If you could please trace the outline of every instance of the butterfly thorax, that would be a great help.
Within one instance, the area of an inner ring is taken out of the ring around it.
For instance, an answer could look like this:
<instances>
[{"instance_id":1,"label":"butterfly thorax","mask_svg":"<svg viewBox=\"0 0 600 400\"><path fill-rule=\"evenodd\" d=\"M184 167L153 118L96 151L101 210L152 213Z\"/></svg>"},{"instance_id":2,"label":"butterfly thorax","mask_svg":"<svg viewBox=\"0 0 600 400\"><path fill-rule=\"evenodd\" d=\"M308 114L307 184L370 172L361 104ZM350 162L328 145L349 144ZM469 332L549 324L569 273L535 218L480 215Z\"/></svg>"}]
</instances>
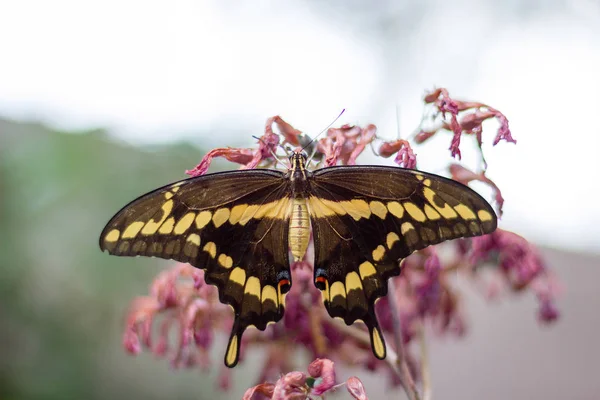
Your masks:
<instances>
[{"instance_id":1,"label":"butterfly thorax","mask_svg":"<svg viewBox=\"0 0 600 400\"><path fill-rule=\"evenodd\" d=\"M291 195L293 200L291 204L288 239L291 251L295 261L300 261L304 256L308 247L310 236L310 225L309 212L307 206L307 199L309 180L312 175L310 171L306 170L306 156L300 152L294 152L289 158L291 166L287 176L291 183Z\"/></svg>"}]
</instances>

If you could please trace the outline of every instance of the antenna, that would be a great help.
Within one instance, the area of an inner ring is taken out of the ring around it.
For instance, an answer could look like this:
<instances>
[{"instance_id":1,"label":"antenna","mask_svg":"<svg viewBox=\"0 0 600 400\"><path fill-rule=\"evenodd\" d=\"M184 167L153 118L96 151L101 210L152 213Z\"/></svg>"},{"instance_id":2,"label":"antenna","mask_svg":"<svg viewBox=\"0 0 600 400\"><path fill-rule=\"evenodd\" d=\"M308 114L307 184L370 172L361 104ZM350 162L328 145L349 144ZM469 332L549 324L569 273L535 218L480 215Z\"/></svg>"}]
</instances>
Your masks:
<instances>
[{"instance_id":1,"label":"antenna","mask_svg":"<svg viewBox=\"0 0 600 400\"><path fill-rule=\"evenodd\" d=\"M312 138L310 142L303 147L302 146L302 150L306 149L309 146L314 142L316 138L329 129L342 115L345 111L345 109L343 109L340 113L329 125L313 138Z\"/></svg>"}]
</instances>

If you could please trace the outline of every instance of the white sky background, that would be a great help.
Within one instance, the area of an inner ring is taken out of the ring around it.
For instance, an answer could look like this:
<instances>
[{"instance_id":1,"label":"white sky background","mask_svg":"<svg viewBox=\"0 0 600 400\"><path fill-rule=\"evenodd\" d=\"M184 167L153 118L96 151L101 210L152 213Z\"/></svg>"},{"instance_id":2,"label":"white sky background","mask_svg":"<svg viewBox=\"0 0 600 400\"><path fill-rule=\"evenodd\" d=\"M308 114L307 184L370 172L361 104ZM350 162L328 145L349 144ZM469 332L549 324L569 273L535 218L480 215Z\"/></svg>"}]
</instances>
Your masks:
<instances>
[{"instance_id":1,"label":"white sky background","mask_svg":"<svg viewBox=\"0 0 600 400\"><path fill-rule=\"evenodd\" d=\"M392 139L397 135L396 106L401 110L400 131L405 137L420 123L423 91L438 86L447 87L456 98L483 101L505 112L518 145L503 144L490 148L496 125L485 126L490 177L503 189L506 213L500 225L545 245L600 252L599 162L600 132L596 116L600 113L600 1L588 0L566 2L530 1L528 8L519 8L518 2L429 0L419 7L410 2L373 2L382 8L355 10L357 2L275 1L220 1L0 0L0 116L25 120L36 119L60 128L75 129L102 126L129 142L142 143L189 138L213 148L236 143L251 145L250 135L261 133L266 117L277 114L309 134L319 133L344 107L348 110L338 123L378 124L380 135ZM438 173L448 161L449 135L417 149L420 168ZM477 157L464 139L463 154L467 164ZM213 129L210 138L197 136Z\"/></svg>"}]
</instances>

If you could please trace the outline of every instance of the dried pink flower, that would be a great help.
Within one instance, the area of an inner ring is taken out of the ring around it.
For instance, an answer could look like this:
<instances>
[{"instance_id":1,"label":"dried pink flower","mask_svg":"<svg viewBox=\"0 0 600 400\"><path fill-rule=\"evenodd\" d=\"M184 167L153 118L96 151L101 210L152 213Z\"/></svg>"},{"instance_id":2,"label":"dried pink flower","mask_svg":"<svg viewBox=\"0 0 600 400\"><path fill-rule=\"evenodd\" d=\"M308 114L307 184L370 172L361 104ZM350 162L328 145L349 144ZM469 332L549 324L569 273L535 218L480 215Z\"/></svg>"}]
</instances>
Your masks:
<instances>
[{"instance_id":1,"label":"dried pink flower","mask_svg":"<svg viewBox=\"0 0 600 400\"><path fill-rule=\"evenodd\" d=\"M477 283L479 269L484 265L493 267L501 281L513 291L532 290L539 300L538 318L545 323L555 320L559 314L555 306L557 285L534 246L516 234L499 229L489 235L446 243L443 258L434 246L416 252L404 261L402 275L390 280L390 293L375 305L383 334L398 339L390 343L389 352L396 354L399 364L390 357L385 361L377 360L371 352L369 334L358 325L348 326L330 318L323 306L320 293L313 285L313 267L314 249L311 243L303 260L291 264L294 283L286 297L286 310L282 322L269 327L264 331L248 331L242 339L240 361L244 360L248 342L265 353L265 362L257 371L258 382L265 382L279 378L275 384L262 383L247 390L243 398L304 399L330 392L337 388L333 360L348 366L358 366L370 371L382 371L392 385L402 384L411 399L418 398L413 380L418 380L424 363L408 347L416 338L422 340L422 328L425 323L433 327L438 335L462 335L467 328L460 293L448 276L460 272ZM233 320L230 308L220 303L216 288L205 283L203 271L184 264L177 264L160 273L152 283L149 296L136 298L129 309L122 343L128 352L136 354L146 348L158 356L168 358L174 367L211 367L210 350L216 336L230 331ZM424 102L433 105L444 119L438 129L421 131L411 141L401 139L379 144L379 156L390 157L396 153L395 162L404 168L416 168L416 156L411 145L425 142L441 129L452 130L451 155L460 157L460 139L463 134L475 135L481 148L483 122L494 117L500 124L494 144L501 140L516 143L511 135L506 116L483 103L459 101L451 98L443 87L427 95ZM267 121L257 149L219 148L209 152L189 174L195 176L206 173L214 156L241 164L242 169L276 165L274 155L281 140L294 146L307 145L307 137L277 115ZM325 137L317 141L315 159L325 166L354 164L367 146L378 140L375 125L359 126L345 125L328 129ZM498 186L483 171L476 173L454 163L449 168L452 178L466 185L473 181L483 182L492 188L500 216L504 200ZM300 349L317 359L308 366L308 375L294 370L295 351ZM355 399L367 399L362 382L353 376L344 384ZM216 384L223 390L230 388L234 371L222 367ZM173 330L179 335L177 343L168 342ZM499 293L500 287L496 284L488 293ZM282 135L273 133L274 123Z\"/></svg>"}]
</instances>

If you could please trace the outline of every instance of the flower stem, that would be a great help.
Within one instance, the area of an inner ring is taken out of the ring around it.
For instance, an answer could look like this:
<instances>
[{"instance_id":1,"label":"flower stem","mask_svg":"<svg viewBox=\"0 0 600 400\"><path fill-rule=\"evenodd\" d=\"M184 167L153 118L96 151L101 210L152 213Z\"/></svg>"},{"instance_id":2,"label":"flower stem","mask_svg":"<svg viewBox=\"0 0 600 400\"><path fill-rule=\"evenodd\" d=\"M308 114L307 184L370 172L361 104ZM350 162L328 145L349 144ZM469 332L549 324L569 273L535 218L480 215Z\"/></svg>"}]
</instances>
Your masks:
<instances>
[{"instance_id":1,"label":"flower stem","mask_svg":"<svg viewBox=\"0 0 600 400\"><path fill-rule=\"evenodd\" d=\"M420 400L420 396L417 389L406 360L405 350L403 342L399 308L397 303L394 279L388 279L388 301L391 311L395 345L397 354L396 365L400 380L407 395L410 400Z\"/></svg>"},{"instance_id":2,"label":"flower stem","mask_svg":"<svg viewBox=\"0 0 600 400\"><path fill-rule=\"evenodd\" d=\"M429 366L428 357L428 351L425 337L425 333L423 323L421 323L418 328L418 332L417 332L419 340L421 357L421 375L423 386L423 400L431 400L432 396L432 390L430 370Z\"/></svg>"}]
</instances>

